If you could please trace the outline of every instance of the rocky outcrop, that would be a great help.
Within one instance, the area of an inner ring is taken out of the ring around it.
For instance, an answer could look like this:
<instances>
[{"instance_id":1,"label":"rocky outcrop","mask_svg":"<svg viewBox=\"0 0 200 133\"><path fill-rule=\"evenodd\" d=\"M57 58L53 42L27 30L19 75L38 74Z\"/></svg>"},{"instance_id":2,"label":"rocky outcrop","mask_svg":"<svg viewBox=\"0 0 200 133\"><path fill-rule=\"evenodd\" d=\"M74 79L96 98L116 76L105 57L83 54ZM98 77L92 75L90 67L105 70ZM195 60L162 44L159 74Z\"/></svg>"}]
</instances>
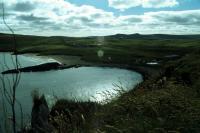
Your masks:
<instances>
[{"instance_id":1,"label":"rocky outcrop","mask_svg":"<svg viewBox=\"0 0 200 133\"><path fill-rule=\"evenodd\" d=\"M27 67L21 68L17 69L19 70L15 69L9 70L2 72L2 74L9 74L13 73L26 72L37 72L44 71L55 70L59 69L63 67L63 65L56 62L50 62L52 63L47 63L34 66Z\"/></svg>"},{"instance_id":2,"label":"rocky outcrop","mask_svg":"<svg viewBox=\"0 0 200 133\"><path fill-rule=\"evenodd\" d=\"M44 95L39 98L34 98L33 101L34 99L34 104L32 109L31 118L31 130L36 133L51 133L53 131L53 127L48 123L49 114L50 112L45 98Z\"/></svg>"},{"instance_id":3,"label":"rocky outcrop","mask_svg":"<svg viewBox=\"0 0 200 133\"><path fill-rule=\"evenodd\" d=\"M40 72L44 71L57 70L64 69L73 68L77 68L82 66L78 64L74 65L66 65L60 64L56 62L50 62L52 63L47 63L34 66L27 67L16 69L8 70L1 73L4 74L10 74L14 73L27 72Z\"/></svg>"}]
</instances>

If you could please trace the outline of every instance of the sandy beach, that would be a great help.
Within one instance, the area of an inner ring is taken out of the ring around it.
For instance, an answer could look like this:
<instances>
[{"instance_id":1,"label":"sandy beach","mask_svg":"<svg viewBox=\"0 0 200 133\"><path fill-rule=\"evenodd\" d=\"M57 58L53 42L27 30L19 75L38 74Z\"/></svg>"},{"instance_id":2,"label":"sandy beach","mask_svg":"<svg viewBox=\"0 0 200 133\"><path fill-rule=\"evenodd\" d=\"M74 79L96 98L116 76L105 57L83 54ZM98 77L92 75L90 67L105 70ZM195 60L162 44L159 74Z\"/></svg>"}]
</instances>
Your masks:
<instances>
[{"instance_id":1,"label":"sandy beach","mask_svg":"<svg viewBox=\"0 0 200 133\"><path fill-rule=\"evenodd\" d=\"M83 60L82 60L80 56L75 56L61 55L49 55L47 56L55 60L56 60L61 63L68 66L73 65L78 65L76 64L83 65L91 65L94 63L87 62Z\"/></svg>"}]
</instances>

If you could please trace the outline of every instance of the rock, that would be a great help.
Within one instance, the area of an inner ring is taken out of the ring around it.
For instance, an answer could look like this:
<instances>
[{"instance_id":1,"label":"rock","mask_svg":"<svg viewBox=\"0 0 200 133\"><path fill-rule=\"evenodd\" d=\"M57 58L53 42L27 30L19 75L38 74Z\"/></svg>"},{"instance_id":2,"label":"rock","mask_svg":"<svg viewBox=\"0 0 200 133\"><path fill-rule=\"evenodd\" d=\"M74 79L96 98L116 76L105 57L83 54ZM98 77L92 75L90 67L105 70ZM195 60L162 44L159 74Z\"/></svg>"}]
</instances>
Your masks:
<instances>
[{"instance_id":1,"label":"rock","mask_svg":"<svg viewBox=\"0 0 200 133\"><path fill-rule=\"evenodd\" d=\"M52 63L47 63L34 66L27 67L21 68L17 69L19 70L15 69L9 70L2 72L2 74L9 74L13 73L26 72L35 72L44 71L55 70L60 68L64 65L57 63L59 62L50 62Z\"/></svg>"},{"instance_id":2,"label":"rock","mask_svg":"<svg viewBox=\"0 0 200 133\"><path fill-rule=\"evenodd\" d=\"M33 99L34 103L32 110L31 117L31 127L33 132L36 133L41 133L39 132L46 133L51 133L53 130L52 124L51 126L48 122L49 113L50 113L45 97L44 96L44 95L39 98L35 98Z\"/></svg>"}]
</instances>

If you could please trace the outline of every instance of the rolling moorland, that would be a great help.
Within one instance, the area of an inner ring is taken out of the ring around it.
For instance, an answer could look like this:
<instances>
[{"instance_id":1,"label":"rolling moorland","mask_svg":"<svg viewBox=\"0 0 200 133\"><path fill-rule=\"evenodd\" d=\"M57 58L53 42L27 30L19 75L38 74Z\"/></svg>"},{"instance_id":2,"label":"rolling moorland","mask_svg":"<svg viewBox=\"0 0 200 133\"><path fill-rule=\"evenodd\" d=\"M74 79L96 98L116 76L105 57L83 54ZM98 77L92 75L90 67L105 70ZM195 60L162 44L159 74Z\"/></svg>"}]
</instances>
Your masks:
<instances>
[{"instance_id":1,"label":"rolling moorland","mask_svg":"<svg viewBox=\"0 0 200 133\"><path fill-rule=\"evenodd\" d=\"M103 105L92 102L87 102L69 101L65 99L60 99L53 107L49 116L49 121L53 126L55 132L79 132L116 133L149 132L200 132L200 44L200 35L164 35L160 34L150 35L144 35L136 34L128 35L118 34L116 35L101 37L64 37L60 36L48 37L34 36L16 35L17 44L17 50L18 54L31 53L35 53L39 55L44 55L48 56L55 55L79 56L83 60L87 62L93 63L93 65L107 65L116 67L126 67L141 72L144 77L144 81L131 91L127 92L119 91L119 97L110 101ZM7 34L0 34L0 51L4 52L13 51L13 40L11 35ZM105 52L101 58L97 54L99 50ZM147 65L148 62L158 62L158 65Z\"/></svg>"}]
</instances>

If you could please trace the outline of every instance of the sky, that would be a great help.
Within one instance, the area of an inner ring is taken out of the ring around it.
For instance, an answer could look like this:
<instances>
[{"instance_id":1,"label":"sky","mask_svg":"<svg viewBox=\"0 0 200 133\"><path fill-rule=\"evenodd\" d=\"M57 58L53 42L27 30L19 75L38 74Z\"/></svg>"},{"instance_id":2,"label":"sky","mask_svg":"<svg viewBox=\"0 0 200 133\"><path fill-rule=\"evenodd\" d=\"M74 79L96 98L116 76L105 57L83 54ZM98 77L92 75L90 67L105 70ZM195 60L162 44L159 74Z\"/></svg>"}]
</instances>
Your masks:
<instances>
[{"instance_id":1,"label":"sky","mask_svg":"<svg viewBox=\"0 0 200 133\"><path fill-rule=\"evenodd\" d=\"M2 14L4 5L5 13L5 19L8 25L18 34L52 36L74 36L78 37L87 36L103 36L117 34L132 34L136 33L145 34L200 34L200 0L0 0L1 5L0 8L0 33L10 33L8 29L3 23Z\"/></svg>"}]
</instances>

